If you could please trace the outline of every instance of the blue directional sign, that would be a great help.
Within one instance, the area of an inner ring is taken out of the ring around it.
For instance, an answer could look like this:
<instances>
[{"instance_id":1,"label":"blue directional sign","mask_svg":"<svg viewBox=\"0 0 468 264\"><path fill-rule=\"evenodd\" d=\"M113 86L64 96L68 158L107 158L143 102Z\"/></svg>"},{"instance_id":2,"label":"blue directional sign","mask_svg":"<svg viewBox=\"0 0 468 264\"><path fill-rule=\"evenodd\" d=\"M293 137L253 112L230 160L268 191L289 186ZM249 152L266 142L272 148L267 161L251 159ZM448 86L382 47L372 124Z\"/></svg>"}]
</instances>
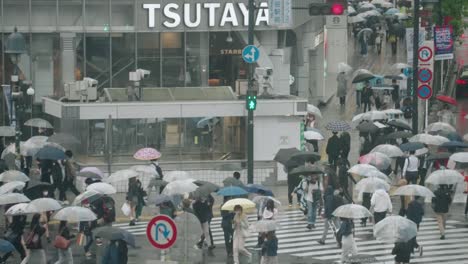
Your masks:
<instances>
[{"instance_id":1,"label":"blue directional sign","mask_svg":"<svg viewBox=\"0 0 468 264\"><path fill-rule=\"evenodd\" d=\"M418 71L418 80L423 83L427 83L431 81L433 76L431 70L426 68L423 68Z\"/></svg>"},{"instance_id":2,"label":"blue directional sign","mask_svg":"<svg viewBox=\"0 0 468 264\"><path fill-rule=\"evenodd\" d=\"M250 63L254 63L258 61L260 55L260 51L259 50L256 46L252 45L249 45L245 47L242 52L242 57L245 62Z\"/></svg>"},{"instance_id":3,"label":"blue directional sign","mask_svg":"<svg viewBox=\"0 0 468 264\"><path fill-rule=\"evenodd\" d=\"M421 99L426 100L430 98L432 96L433 92L432 88L428 85L426 84L422 84L424 85L420 85L417 90L417 96Z\"/></svg>"}]
</instances>

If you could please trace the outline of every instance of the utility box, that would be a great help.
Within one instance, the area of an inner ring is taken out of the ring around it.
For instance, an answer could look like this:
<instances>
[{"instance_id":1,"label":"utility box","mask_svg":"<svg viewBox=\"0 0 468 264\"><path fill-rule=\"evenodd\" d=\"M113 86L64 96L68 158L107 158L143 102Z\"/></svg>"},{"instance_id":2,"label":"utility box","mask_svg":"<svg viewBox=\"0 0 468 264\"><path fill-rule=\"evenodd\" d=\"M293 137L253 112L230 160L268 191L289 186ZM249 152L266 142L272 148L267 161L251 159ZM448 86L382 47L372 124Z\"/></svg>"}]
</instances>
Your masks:
<instances>
[{"instance_id":1,"label":"utility box","mask_svg":"<svg viewBox=\"0 0 468 264\"><path fill-rule=\"evenodd\" d=\"M97 87L93 85L91 87L87 81L74 81L76 82L72 82L66 83L64 84L65 98L69 101L82 101L84 100L89 101L89 100L93 101L97 100Z\"/></svg>"}]
</instances>

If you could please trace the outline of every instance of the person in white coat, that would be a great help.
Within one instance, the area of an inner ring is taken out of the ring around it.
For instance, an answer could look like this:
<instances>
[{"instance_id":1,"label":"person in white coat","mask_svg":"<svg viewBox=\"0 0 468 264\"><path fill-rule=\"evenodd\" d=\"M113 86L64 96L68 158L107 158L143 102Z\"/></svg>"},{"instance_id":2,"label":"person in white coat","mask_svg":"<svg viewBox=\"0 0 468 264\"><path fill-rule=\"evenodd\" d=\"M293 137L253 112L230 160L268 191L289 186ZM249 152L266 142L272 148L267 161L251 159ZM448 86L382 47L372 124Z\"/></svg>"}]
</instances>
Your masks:
<instances>
[{"instance_id":1,"label":"person in white coat","mask_svg":"<svg viewBox=\"0 0 468 264\"><path fill-rule=\"evenodd\" d=\"M247 216L243 213L243 209L240 205L236 205L234 208L235 215L233 221L233 228L234 232L233 239L233 256L234 264L239 264L239 253L248 257L249 259L249 263L251 263L252 254L245 248L245 241L248 234L248 230L249 226Z\"/></svg>"},{"instance_id":2,"label":"person in white coat","mask_svg":"<svg viewBox=\"0 0 468 264\"><path fill-rule=\"evenodd\" d=\"M374 224L376 224L380 221L384 219L386 216L387 212L391 213L393 209L392 207L392 203L390 197L386 191L382 189L377 189L372 196L371 201L371 211L373 208L374 214Z\"/></svg>"}]
</instances>

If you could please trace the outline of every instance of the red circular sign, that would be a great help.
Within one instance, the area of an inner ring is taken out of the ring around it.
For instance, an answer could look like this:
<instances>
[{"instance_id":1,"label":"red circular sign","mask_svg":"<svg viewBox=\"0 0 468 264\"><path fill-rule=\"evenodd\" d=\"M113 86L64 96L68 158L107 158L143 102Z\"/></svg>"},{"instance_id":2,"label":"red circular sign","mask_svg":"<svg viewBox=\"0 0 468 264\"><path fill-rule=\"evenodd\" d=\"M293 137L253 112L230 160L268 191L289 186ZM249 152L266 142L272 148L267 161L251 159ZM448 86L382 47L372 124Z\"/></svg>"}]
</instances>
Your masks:
<instances>
[{"instance_id":1,"label":"red circular sign","mask_svg":"<svg viewBox=\"0 0 468 264\"><path fill-rule=\"evenodd\" d=\"M173 219L165 215L158 215L149 221L146 231L147 237L149 242L156 248L161 249L165 249L169 248L175 244L177 237L177 228Z\"/></svg>"},{"instance_id":2,"label":"red circular sign","mask_svg":"<svg viewBox=\"0 0 468 264\"><path fill-rule=\"evenodd\" d=\"M418 56L419 60L423 62L427 62L432 59L433 54L432 50L428 47L426 46L422 46L424 47L420 47L418 51Z\"/></svg>"},{"instance_id":3,"label":"red circular sign","mask_svg":"<svg viewBox=\"0 0 468 264\"><path fill-rule=\"evenodd\" d=\"M422 84L424 85L420 85L417 90L417 96L421 99L426 100L430 98L432 96L433 92L432 88L428 85L426 84Z\"/></svg>"}]
</instances>

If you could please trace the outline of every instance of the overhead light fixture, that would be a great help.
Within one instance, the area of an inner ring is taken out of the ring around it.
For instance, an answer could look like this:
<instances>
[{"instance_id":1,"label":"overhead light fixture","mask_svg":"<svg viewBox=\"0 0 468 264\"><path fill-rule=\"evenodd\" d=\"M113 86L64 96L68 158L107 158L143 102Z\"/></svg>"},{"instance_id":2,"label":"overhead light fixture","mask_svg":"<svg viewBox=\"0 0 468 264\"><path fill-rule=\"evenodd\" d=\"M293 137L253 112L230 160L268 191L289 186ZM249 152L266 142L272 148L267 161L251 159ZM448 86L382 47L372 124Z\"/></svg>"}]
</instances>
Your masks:
<instances>
[{"instance_id":1,"label":"overhead light fixture","mask_svg":"<svg viewBox=\"0 0 468 264\"><path fill-rule=\"evenodd\" d=\"M230 43L233 42L233 39L231 35L231 33L229 30L228 35L226 39L226 42Z\"/></svg>"}]
</instances>

